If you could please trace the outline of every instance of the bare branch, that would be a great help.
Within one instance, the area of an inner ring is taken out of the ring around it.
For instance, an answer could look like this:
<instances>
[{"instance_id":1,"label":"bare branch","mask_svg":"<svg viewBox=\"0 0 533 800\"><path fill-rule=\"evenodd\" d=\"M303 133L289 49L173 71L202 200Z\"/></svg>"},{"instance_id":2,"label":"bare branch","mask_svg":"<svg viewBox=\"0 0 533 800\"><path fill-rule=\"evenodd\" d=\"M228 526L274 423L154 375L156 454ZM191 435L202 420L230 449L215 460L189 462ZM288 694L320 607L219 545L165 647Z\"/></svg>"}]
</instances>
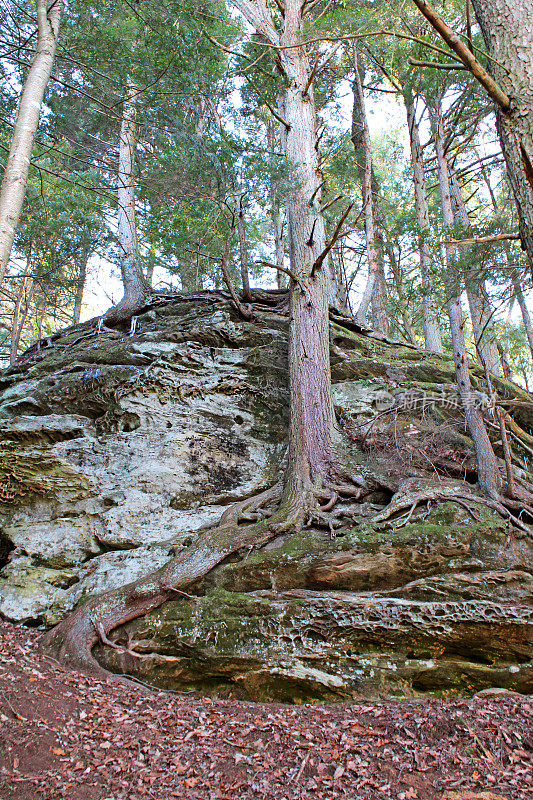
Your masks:
<instances>
[{"instance_id":1,"label":"bare branch","mask_svg":"<svg viewBox=\"0 0 533 800\"><path fill-rule=\"evenodd\" d=\"M324 179L317 187L314 191L309 201L309 206L311 206L316 196L325 183Z\"/></svg>"},{"instance_id":2,"label":"bare branch","mask_svg":"<svg viewBox=\"0 0 533 800\"><path fill-rule=\"evenodd\" d=\"M444 242L444 244L455 245L470 245L490 243L508 240L520 240L520 234L498 234L496 235L481 237L476 237L459 240L449 240Z\"/></svg>"},{"instance_id":3,"label":"bare branch","mask_svg":"<svg viewBox=\"0 0 533 800\"><path fill-rule=\"evenodd\" d=\"M324 213L327 209L343 197L344 195L341 193L333 199L320 209L320 213Z\"/></svg>"},{"instance_id":4,"label":"bare branch","mask_svg":"<svg viewBox=\"0 0 533 800\"><path fill-rule=\"evenodd\" d=\"M243 77L246 79L250 86L256 93L261 101L269 110L274 117L281 124L288 130L290 130L290 125L270 104L261 94L249 76L243 74Z\"/></svg>"},{"instance_id":5,"label":"bare branch","mask_svg":"<svg viewBox=\"0 0 533 800\"><path fill-rule=\"evenodd\" d=\"M351 203L347 208L341 217L337 225L331 240L327 243L325 248L315 261L311 270L311 277L315 275L316 270L320 268L324 260L332 248L339 237L341 230L343 224L352 208L355 203Z\"/></svg>"},{"instance_id":6,"label":"bare branch","mask_svg":"<svg viewBox=\"0 0 533 800\"><path fill-rule=\"evenodd\" d=\"M298 279L294 273L290 270L284 267L264 261L259 262L264 266L269 268L274 269L287 275L295 282L298 283Z\"/></svg>"},{"instance_id":7,"label":"bare branch","mask_svg":"<svg viewBox=\"0 0 533 800\"><path fill-rule=\"evenodd\" d=\"M469 70L464 64L455 63L449 64L444 64L437 62L425 61L421 61L409 58L408 63L413 66L426 67L444 70Z\"/></svg>"}]
</instances>

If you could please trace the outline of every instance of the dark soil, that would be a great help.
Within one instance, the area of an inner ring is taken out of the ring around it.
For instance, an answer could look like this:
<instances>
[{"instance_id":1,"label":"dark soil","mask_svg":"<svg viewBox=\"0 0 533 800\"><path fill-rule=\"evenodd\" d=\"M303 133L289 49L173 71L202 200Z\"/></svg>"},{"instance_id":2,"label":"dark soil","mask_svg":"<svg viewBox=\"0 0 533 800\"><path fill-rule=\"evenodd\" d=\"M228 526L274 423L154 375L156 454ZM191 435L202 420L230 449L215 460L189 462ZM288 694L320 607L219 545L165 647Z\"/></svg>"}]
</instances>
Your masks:
<instances>
[{"instance_id":1,"label":"dark soil","mask_svg":"<svg viewBox=\"0 0 533 800\"><path fill-rule=\"evenodd\" d=\"M40 633L0 622L0 797L4 800L139 800L150 799L217 800L342 798L346 800L508 800L532 797L533 699L511 694L476 697L470 700L363 701L346 705L289 706L222 701L165 693L98 681L64 669L36 652Z\"/></svg>"}]
</instances>

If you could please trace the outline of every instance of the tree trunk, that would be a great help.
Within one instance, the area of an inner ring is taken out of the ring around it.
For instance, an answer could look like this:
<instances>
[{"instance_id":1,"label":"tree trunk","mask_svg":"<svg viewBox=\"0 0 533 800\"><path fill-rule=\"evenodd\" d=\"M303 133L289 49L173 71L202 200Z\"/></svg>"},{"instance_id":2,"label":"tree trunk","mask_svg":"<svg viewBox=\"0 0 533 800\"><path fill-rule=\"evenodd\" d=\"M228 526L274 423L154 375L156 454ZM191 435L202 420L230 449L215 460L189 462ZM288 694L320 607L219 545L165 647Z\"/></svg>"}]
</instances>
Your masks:
<instances>
[{"instance_id":1,"label":"tree trunk","mask_svg":"<svg viewBox=\"0 0 533 800\"><path fill-rule=\"evenodd\" d=\"M402 318L405 336L410 343L416 344L416 339L411 315L405 295L403 287L402 270L395 253L393 246L390 241L387 241L386 249L390 264L398 297L398 301Z\"/></svg>"},{"instance_id":2,"label":"tree trunk","mask_svg":"<svg viewBox=\"0 0 533 800\"><path fill-rule=\"evenodd\" d=\"M518 209L522 247L527 252L530 269L533 275L533 71L531 67L531 55L533 51L533 0L473 0L474 9L489 53L488 68L495 79L511 100L511 107L508 112L498 109L496 116L497 127L510 181Z\"/></svg>"},{"instance_id":3,"label":"tree trunk","mask_svg":"<svg viewBox=\"0 0 533 800\"><path fill-rule=\"evenodd\" d=\"M39 122L40 113L45 91L52 71L60 23L64 5L63 0L56 0L47 12L47 0L37 0L37 12L38 34L36 50L22 90L10 148L0 191L0 285L5 276L26 191L32 150Z\"/></svg>"},{"instance_id":4,"label":"tree trunk","mask_svg":"<svg viewBox=\"0 0 533 800\"><path fill-rule=\"evenodd\" d=\"M493 499L499 498L502 485L498 464L486 429L482 414L476 402L476 395L472 392L464 334L464 322L460 299L461 291L461 277L457 259L457 249L455 245L447 244L445 252L446 258L446 288L448 295L448 310L456 375L467 426L475 448L478 471L478 483L481 491ZM450 239L454 238L454 230L455 222L452 204L448 166L444 150L444 132L440 107L435 108L428 107L434 136L444 226Z\"/></svg>"},{"instance_id":5,"label":"tree trunk","mask_svg":"<svg viewBox=\"0 0 533 800\"><path fill-rule=\"evenodd\" d=\"M249 280L248 260L246 230L243 203L243 196L239 195L236 205L237 232L239 243L240 264L242 287L242 295L244 303L250 303L252 299Z\"/></svg>"},{"instance_id":6,"label":"tree trunk","mask_svg":"<svg viewBox=\"0 0 533 800\"><path fill-rule=\"evenodd\" d=\"M373 329L386 335L390 335L390 323L387 308L388 294L384 267L383 250L378 248L379 256L377 266L378 267L372 293L371 306L372 325Z\"/></svg>"},{"instance_id":7,"label":"tree trunk","mask_svg":"<svg viewBox=\"0 0 533 800\"><path fill-rule=\"evenodd\" d=\"M428 239L430 231L429 212L422 150L414 102L412 95L409 91L404 91L403 96L407 114L413 175L415 203L415 209L419 230L419 261L422 285L422 309L424 333L426 349L430 352L443 353L443 349L430 274L431 254Z\"/></svg>"},{"instance_id":8,"label":"tree trunk","mask_svg":"<svg viewBox=\"0 0 533 800\"><path fill-rule=\"evenodd\" d=\"M476 282L475 278L467 273L465 277L466 283L466 291L470 312L475 346L480 365L487 368L490 373L497 376L502 376L502 371L498 348L498 344L491 321L492 313L486 294L486 289L483 281Z\"/></svg>"},{"instance_id":9,"label":"tree trunk","mask_svg":"<svg viewBox=\"0 0 533 800\"><path fill-rule=\"evenodd\" d=\"M328 276L327 280L328 290L328 302L331 307L343 313L349 313L347 298L347 293L346 282L342 273L342 269L335 262L333 251L329 251L327 258L327 264Z\"/></svg>"},{"instance_id":10,"label":"tree trunk","mask_svg":"<svg viewBox=\"0 0 533 800\"><path fill-rule=\"evenodd\" d=\"M284 137L285 153L294 166L299 179L298 189L290 195L287 208L291 272L297 279L291 287L290 297L291 317L289 333L289 372L290 394L289 459L291 476L288 491L299 491L305 497L313 486L318 486L331 475L334 464L332 446L335 421L332 398L329 353L329 323L326 274L322 266L313 273L313 266L326 247L324 219L320 211L320 176L316 136L318 126L312 84L304 95L310 74L310 67L305 49L293 47L300 40L303 0L285 0L285 15L279 44L287 49L281 51L282 64L288 83L284 99L284 110L287 127Z\"/></svg>"},{"instance_id":11,"label":"tree trunk","mask_svg":"<svg viewBox=\"0 0 533 800\"><path fill-rule=\"evenodd\" d=\"M28 314L32 296L34 283L32 278L23 278L19 295L16 300L13 316L11 334L10 359L10 364L13 364L17 358L21 337L25 322ZM24 302L24 310L21 309Z\"/></svg>"},{"instance_id":12,"label":"tree trunk","mask_svg":"<svg viewBox=\"0 0 533 800\"><path fill-rule=\"evenodd\" d=\"M145 278L148 285L152 288L153 286L153 275L156 262L156 247L154 243L150 243L150 249L145 268ZM197 255L197 274L198 272L198 267L199 255Z\"/></svg>"},{"instance_id":13,"label":"tree trunk","mask_svg":"<svg viewBox=\"0 0 533 800\"><path fill-rule=\"evenodd\" d=\"M514 289L514 293L520 308L532 358L533 360L533 328L531 318L527 306L518 275L515 270L512 273L512 280Z\"/></svg>"},{"instance_id":14,"label":"tree trunk","mask_svg":"<svg viewBox=\"0 0 533 800\"><path fill-rule=\"evenodd\" d=\"M133 80L128 76L126 94L123 104L122 118L119 142L119 156L117 181L118 203L118 241L120 252L119 260L124 291L123 297L117 305L108 310L104 316L105 321L115 323L129 318L141 307L151 293L151 289L143 273L140 262L137 235L135 205L135 187L136 109L138 88Z\"/></svg>"},{"instance_id":15,"label":"tree trunk","mask_svg":"<svg viewBox=\"0 0 533 800\"><path fill-rule=\"evenodd\" d=\"M465 287L470 310L475 345L479 363L491 373L500 377L502 372L498 349L498 344L492 321L492 313L486 290L484 279L476 273L475 267L471 263L464 266ZM448 167L452 205L455 220L464 232L470 232L470 222L467 210L462 195L460 186L454 171Z\"/></svg>"},{"instance_id":16,"label":"tree trunk","mask_svg":"<svg viewBox=\"0 0 533 800\"><path fill-rule=\"evenodd\" d=\"M274 181L271 176L269 187L271 217L275 251L275 258L274 263L279 267L284 267L283 224L283 213L278 193ZM270 152L274 152L276 144L276 139L273 121L269 119L266 122L267 139ZM277 271L277 285L278 289L286 289L288 284L287 276L283 272Z\"/></svg>"},{"instance_id":17,"label":"tree trunk","mask_svg":"<svg viewBox=\"0 0 533 800\"><path fill-rule=\"evenodd\" d=\"M76 283L76 290L72 322L74 325L79 324L83 299L83 294L86 280L87 266L90 254L89 249L83 249L78 265L78 277Z\"/></svg>"},{"instance_id":18,"label":"tree trunk","mask_svg":"<svg viewBox=\"0 0 533 800\"><path fill-rule=\"evenodd\" d=\"M279 267L284 267L283 220L283 213L280 207L274 207L272 209L272 222L275 247L275 265ZM286 289L288 285L288 278L283 272L279 271L277 273L277 283L278 289Z\"/></svg>"},{"instance_id":19,"label":"tree trunk","mask_svg":"<svg viewBox=\"0 0 533 800\"><path fill-rule=\"evenodd\" d=\"M356 159L362 190L362 200L364 211L365 235L368 266L368 274L366 283L356 316L359 322L364 324L369 307L373 300L376 281L381 281L381 275L376 244L376 235L373 203L372 180L372 157L370 135L366 117L361 79L356 51L354 49L354 71L353 94L352 128L351 137L356 155ZM377 312L382 298L380 285L376 294ZM378 321L373 318L373 323Z\"/></svg>"}]
</instances>

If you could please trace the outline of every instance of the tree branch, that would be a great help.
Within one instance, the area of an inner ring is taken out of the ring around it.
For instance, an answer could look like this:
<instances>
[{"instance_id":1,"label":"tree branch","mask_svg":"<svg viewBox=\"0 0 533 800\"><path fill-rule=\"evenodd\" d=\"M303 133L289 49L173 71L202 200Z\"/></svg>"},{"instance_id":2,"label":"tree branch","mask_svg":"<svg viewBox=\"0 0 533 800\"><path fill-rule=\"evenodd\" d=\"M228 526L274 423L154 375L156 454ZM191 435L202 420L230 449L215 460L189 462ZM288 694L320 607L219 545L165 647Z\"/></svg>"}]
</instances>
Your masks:
<instances>
[{"instance_id":1,"label":"tree branch","mask_svg":"<svg viewBox=\"0 0 533 800\"><path fill-rule=\"evenodd\" d=\"M511 102L509 97L493 79L486 70L460 38L443 20L426 0L413 0L416 6L451 49L485 89L491 98L505 111L509 111Z\"/></svg>"},{"instance_id":2,"label":"tree branch","mask_svg":"<svg viewBox=\"0 0 533 800\"><path fill-rule=\"evenodd\" d=\"M288 130L290 130L291 126L270 104L261 94L249 76L243 74L243 76L247 81L251 87L256 93L261 101L269 110L274 117L281 124Z\"/></svg>"},{"instance_id":3,"label":"tree branch","mask_svg":"<svg viewBox=\"0 0 533 800\"><path fill-rule=\"evenodd\" d=\"M311 277L314 277L316 270L320 268L324 260L332 248L339 237L341 230L343 224L352 208L355 203L351 203L347 208L341 217L337 225L331 240L327 243L325 248L315 261L311 270Z\"/></svg>"},{"instance_id":4,"label":"tree branch","mask_svg":"<svg viewBox=\"0 0 533 800\"><path fill-rule=\"evenodd\" d=\"M295 282L298 283L298 279L294 273L290 270L284 267L277 265L264 261L260 261L261 264L269 268L274 269L287 275Z\"/></svg>"},{"instance_id":5,"label":"tree branch","mask_svg":"<svg viewBox=\"0 0 533 800\"><path fill-rule=\"evenodd\" d=\"M444 70L469 70L464 64L455 63L451 64L442 64L437 62L425 61L420 61L410 58L409 57L408 62L411 66L427 67Z\"/></svg>"},{"instance_id":6,"label":"tree branch","mask_svg":"<svg viewBox=\"0 0 533 800\"><path fill-rule=\"evenodd\" d=\"M481 237L476 237L459 240L449 240L444 242L444 244L457 245L469 245L490 243L508 240L520 240L520 234L498 234L496 235Z\"/></svg>"},{"instance_id":7,"label":"tree branch","mask_svg":"<svg viewBox=\"0 0 533 800\"><path fill-rule=\"evenodd\" d=\"M327 209L343 197L344 195L341 193L333 199L320 209L320 213L324 213Z\"/></svg>"}]
</instances>

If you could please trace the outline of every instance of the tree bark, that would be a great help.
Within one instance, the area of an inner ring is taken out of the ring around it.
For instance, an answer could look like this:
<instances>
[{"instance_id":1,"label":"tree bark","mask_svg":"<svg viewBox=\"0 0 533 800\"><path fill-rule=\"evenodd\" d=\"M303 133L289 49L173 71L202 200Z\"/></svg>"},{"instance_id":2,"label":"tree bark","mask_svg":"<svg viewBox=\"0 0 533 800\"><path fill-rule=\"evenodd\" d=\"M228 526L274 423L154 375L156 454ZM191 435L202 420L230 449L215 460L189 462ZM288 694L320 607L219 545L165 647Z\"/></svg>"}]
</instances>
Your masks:
<instances>
[{"instance_id":1,"label":"tree bark","mask_svg":"<svg viewBox=\"0 0 533 800\"><path fill-rule=\"evenodd\" d=\"M108 310L104 316L105 321L115 323L129 318L141 307L151 293L151 289L143 273L140 263L136 224L135 195L136 108L138 88L133 80L128 77L125 98L123 104L122 118L119 141L119 154L117 179L118 219L118 242L120 250L119 261L124 291L123 297L117 305Z\"/></svg>"},{"instance_id":2,"label":"tree bark","mask_svg":"<svg viewBox=\"0 0 533 800\"><path fill-rule=\"evenodd\" d=\"M413 344L416 344L416 338L413 326L412 318L404 292L401 266L395 254L393 246L388 239L386 249L396 289L405 335L408 341Z\"/></svg>"},{"instance_id":3,"label":"tree bark","mask_svg":"<svg viewBox=\"0 0 533 800\"><path fill-rule=\"evenodd\" d=\"M471 387L464 333L464 321L460 298L461 292L461 277L457 259L457 246L449 243L445 246L446 264L446 287L448 295L448 310L456 376L468 430L475 448L478 471L478 482L480 490L491 498L498 499L503 485L496 457L486 430L485 424ZM453 234L455 222L452 203L448 165L444 150L444 133L440 106L435 107L428 106L434 136L444 228L449 232L449 238L453 238Z\"/></svg>"},{"instance_id":4,"label":"tree bark","mask_svg":"<svg viewBox=\"0 0 533 800\"><path fill-rule=\"evenodd\" d=\"M513 271L512 278L514 293L520 308L524 325L532 359L533 361L533 326L522 289L519 277L516 271Z\"/></svg>"},{"instance_id":5,"label":"tree bark","mask_svg":"<svg viewBox=\"0 0 533 800\"><path fill-rule=\"evenodd\" d=\"M362 199L364 210L365 236L368 267L368 276L356 315L359 322L364 324L369 307L372 303L372 319L373 327L387 335L389 331L388 318L386 311L386 291L383 262L378 251L377 241L376 221L372 175L372 155L370 135L365 111L364 98L357 54L354 49L354 71L353 94L352 129L351 137L356 155L356 159L362 190Z\"/></svg>"},{"instance_id":6,"label":"tree bark","mask_svg":"<svg viewBox=\"0 0 533 800\"><path fill-rule=\"evenodd\" d=\"M518 209L522 246L527 253L530 270L533 275L533 71L531 67L531 55L533 51L533 0L473 0L476 16L480 25L489 55L488 68L495 79L511 100L510 110L498 109L496 116L497 128L501 143L508 174Z\"/></svg>"},{"instance_id":7,"label":"tree bark","mask_svg":"<svg viewBox=\"0 0 533 800\"><path fill-rule=\"evenodd\" d=\"M87 270L87 265L90 254L88 247L82 251L78 265L78 275L76 283L76 289L73 313L72 322L74 325L79 324L83 299L83 294L85 286Z\"/></svg>"},{"instance_id":8,"label":"tree bark","mask_svg":"<svg viewBox=\"0 0 533 800\"><path fill-rule=\"evenodd\" d=\"M11 334L10 359L10 365L16 361L20 344L20 340L26 319L28 315L34 287L34 282L32 278L23 278L19 295L16 300L13 316ZM21 309L24 302L24 310Z\"/></svg>"},{"instance_id":9,"label":"tree bark","mask_svg":"<svg viewBox=\"0 0 533 800\"><path fill-rule=\"evenodd\" d=\"M430 273L431 255L428 238L430 232L429 211L422 150L414 101L412 95L409 91L404 91L403 96L406 109L409 133L411 158L413 173L415 204L415 209L419 230L419 261L422 285L422 309L424 333L426 349L430 352L443 353L443 349Z\"/></svg>"},{"instance_id":10,"label":"tree bark","mask_svg":"<svg viewBox=\"0 0 533 800\"><path fill-rule=\"evenodd\" d=\"M246 230L243 203L243 198L242 194L238 196L236 206L237 231L239 243L240 265L241 272L242 290L243 301L249 304L252 300L249 279L248 260Z\"/></svg>"},{"instance_id":11,"label":"tree bark","mask_svg":"<svg viewBox=\"0 0 533 800\"><path fill-rule=\"evenodd\" d=\"M486 290L484 279L477 274L474 266L468 264L464 266L465 286L471 317L474 340L479 363L491 373L498 376L502 374L501 362L499 356L497 339L492 321L492 313ZM454 171L448 167L452 205L455 221L464 231L468 231L470 227L470 222L467 210L462 195L460 186Z\"/></svg>"},{"instance_id":12,"label":"tree bark","mask_svg":"<svg viewBox=\"0 0 533 800\"><path fill-rule=\"evenodd\" d=\"M0 286L5 276L26 192L31 156L39 121L42 104L45 92L53 67L60 23L64 5L63 0L56 0L47 11L47 0L36 0L38 33L36 50L22 90L10 148L0 191Z\"/></svg>"}]
</instances>

